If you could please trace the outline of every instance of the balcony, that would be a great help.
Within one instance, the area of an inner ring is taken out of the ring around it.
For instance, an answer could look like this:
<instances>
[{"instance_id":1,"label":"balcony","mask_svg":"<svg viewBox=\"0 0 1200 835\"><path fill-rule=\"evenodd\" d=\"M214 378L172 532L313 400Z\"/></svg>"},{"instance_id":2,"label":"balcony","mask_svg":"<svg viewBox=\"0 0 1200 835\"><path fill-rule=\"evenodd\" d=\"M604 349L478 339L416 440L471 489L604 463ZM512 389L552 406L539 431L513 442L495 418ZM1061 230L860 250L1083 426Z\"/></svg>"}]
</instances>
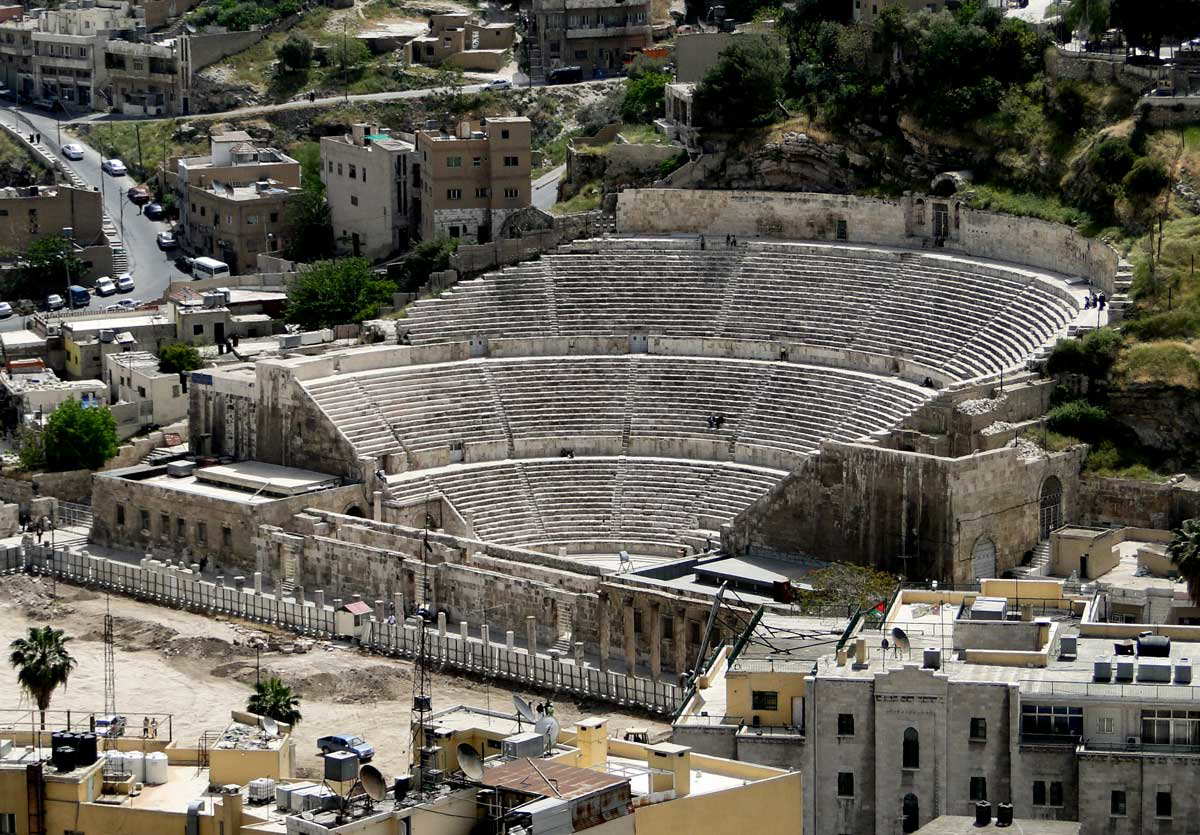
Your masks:
<instances>
[{"instance_id":1,"label":"balcony","mask_svg":"<svg viewBox=\"0 0 1200 835\"><path fill-rule=\"evenodd\" d=\"M650 23L642 22L617 25L603 25L583 27L571 27L566 30L566 38L571 39L621 37L643 35L649 37L650 33Z\"/></svg>"},{"instance_id":2,"label":"balcony","mask_svg":"<svg viewBox=\"0 0 1200 835\"><path fill-rule=\"evenodd\" d=\"M1081 738L1078 734L1062 733L1020 733L1020 745L1041 745L1060 746L1073 748L1079 745Z\"/></svg>"},{"instance_id":3,"label":"balcony","mask_svg":"<svg viewBox=\"0 0 1200 835\"><path fill-rule=\"evenodd\" d=\"M1084 740L1082 744L1082 752L1087 753L1151 754L1192 755L1200 755L1200 744L1162 743L1144 743L1140 741L1119 743Z\"/></svg>"}]
</instances>

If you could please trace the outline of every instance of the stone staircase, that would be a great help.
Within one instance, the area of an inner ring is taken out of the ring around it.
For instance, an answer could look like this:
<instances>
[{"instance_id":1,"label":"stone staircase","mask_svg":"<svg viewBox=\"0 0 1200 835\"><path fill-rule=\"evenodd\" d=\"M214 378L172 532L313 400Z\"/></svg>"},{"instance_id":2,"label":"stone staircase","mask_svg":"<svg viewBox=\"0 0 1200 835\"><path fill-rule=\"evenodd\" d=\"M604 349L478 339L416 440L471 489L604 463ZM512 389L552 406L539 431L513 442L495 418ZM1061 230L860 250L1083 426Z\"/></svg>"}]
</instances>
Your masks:
<instances>
[{"instance_id":1,"label":"stone staircase","mask_svg":"<svg viewBox=\"0 0 1200 835\"><path fill-rule=\"evenodd\" d=\"M1015 567L1011 572L1016 579L1024 579L1048 576L1051 566L1050 540L1042 540L1033 550L1033 557L1029 565Z\"/></svg>"},{"instance_id":2,"label":"stone staircase","mask_svg":"<svg viewBox=\"0 0 1200 835\"><path fill-rule=\"evenodd\" d=\"M545 74L543 60L540 47L535 37L530 35L526 35L526 40L529 59L529 76L533 84L545 84Z\"/></svg>"},{"instance_id":3,"label":"stone staircase","mask_svg":"<svg viewBox=\"0 0 1200 835\"><path fill-rule=\"evenodd\" d=\"M1123 259L1118 266L1116 275L1114 279L1114 292L1112 298L1108 300L1109 323L1115 325L1123 321L1125 313L1132 303L1129 295L1133 280L1133 266L1127 261Z\"/></svg>"},{"instance_id":4,"label":"stone staircase","mask_svg":"<svg viewBox=\"0 0 1200 835\"><path fill-rule=\"evenodd\" d=\"M112 275L117 276L128 271L128 256L118 229L109 214L105 211L102 222L102 230L109 244L112 254ZM64 164L61 169L71 185L79 189L90 190L90 186L69 166ZM50 150L39 144L35 147L47 154L51 154Z\"/></svg>"},{"instance_id":5,"label":"stone staircase","mask_svg":"<svg viewBox=\"0 0 1200 835\"><path fill-rule=\"evenodd\" d=\"M549 653L560 653L562 658L571 658L573 654L573 639L572 632L573 606L567 606L560 601L557 607L557 639L549 648Z\"/></svg>"}]
</instances>

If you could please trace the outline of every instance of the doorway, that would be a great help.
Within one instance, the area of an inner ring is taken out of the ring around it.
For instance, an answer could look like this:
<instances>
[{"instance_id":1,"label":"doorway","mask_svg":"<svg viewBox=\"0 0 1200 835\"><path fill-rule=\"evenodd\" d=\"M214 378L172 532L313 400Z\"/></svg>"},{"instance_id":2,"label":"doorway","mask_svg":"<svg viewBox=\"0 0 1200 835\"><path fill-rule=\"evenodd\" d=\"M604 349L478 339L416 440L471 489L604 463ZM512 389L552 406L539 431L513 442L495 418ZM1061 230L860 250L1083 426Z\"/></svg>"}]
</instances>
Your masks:
<instances>
[{"instance_id":1,"label":"doorway","mask_svg":"<svg viewBox=\"0 0 1200 835\"><path fill-rule=\"evenodd\" d=\"M1039 540L1047 540L1051 532L1062 525L1062 483L1056 476L1051 476L1043 482L1040 492L1039 503Z\"/></svg>"},{"instance_id":2,"label":"doorway","mask_svg":"<svg viewBox=\"0 0 1200 835\"><path fill-rule=\"evenodd\" d=\"M912 793L907 793L903 799L902 806L902 830L905 834L915 832L919 827L919 801L916 795Z\"/></svg>"},{"instance_id":3,"label":"doorway","mask_svg":"<svg viewBox=\"0 0 1200 835\"><path fill-rule=\"evenodd\" d=\"M219 345L224 343L225 333L225 326L223 322L214 322L214 342Z\"/></svg>"}]
</instances>

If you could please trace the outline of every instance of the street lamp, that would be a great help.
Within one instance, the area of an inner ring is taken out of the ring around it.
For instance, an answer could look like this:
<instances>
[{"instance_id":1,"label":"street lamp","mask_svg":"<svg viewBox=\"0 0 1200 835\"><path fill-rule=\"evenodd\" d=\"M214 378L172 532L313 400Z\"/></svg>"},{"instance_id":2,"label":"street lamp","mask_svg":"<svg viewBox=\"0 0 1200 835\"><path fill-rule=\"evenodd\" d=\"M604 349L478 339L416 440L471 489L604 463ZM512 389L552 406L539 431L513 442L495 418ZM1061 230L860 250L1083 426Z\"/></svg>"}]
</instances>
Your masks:
<instances>
[{"instance_id":1,"label":"street lamp","mask_svg":"<svg viewBox=\"0 0 1200 835\"><path fill-rule=\"evenodd\" d=\"M64 308L70 303L71 298L70 293L71 279L69 269L69 256L73 238L73 227L62 227L61 232L64 242L64 248L61 254L64 270L65 284L64 307L60 309L60 319Z\"/></svg>"}]
</instances>

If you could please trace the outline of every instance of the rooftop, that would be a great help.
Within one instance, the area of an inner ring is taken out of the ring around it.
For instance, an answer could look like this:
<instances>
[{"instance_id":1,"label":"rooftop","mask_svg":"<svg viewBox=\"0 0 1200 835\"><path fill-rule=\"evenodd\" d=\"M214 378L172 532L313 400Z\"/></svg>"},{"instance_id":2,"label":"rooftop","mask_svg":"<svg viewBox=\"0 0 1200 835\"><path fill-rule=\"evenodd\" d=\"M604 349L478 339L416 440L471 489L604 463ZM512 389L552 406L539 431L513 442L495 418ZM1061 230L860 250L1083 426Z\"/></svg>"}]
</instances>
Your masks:
<instances>
[{"instance_id":1,"label":"rooftop","mask_svg":"<svg viewBox=\"0 0 1200 835\"><path fill-rule=\"evenodd\" d=\"M115 314L98 318L83 318L63 321L63 329L83 338L94 337L102 330L120 331L140 327L149 327L171 325L171 321L167 316L156 313L134 313L128 314Z\"/></svg>"},{"instance_id":2,"label":"rooftop","mask_svg":"<svg viewBox=\"0 0 1200 835\"><path fill-rule=\"evenodd\" d=\"M1078 835L1081 830L1081 823L1077 821L1014 819L1011 825L1001 827L996 825L994 817L990 824L983 827L977 826L975 818L971 816L963 816L941 815L915 831L920 835L973 835L981 832L1014 835Z\"/></svg>"},{"instance_id":3,"label":"rooftop","mask_svg":"<svg viewBox=\"0 0 1200 835\"><path fill-rule=\"evenodd\" d=\"M340 478L302 469L285 467L253 461L245 461L196 470L194 474L181 477L170 476L163 466L139 466L110 471L103 476L139 481L169 490L243 504L264 504L283 498L336 486L341 483Z\"/></svg>"},{"instance_id":4,"label":"rooftop","mask_svg":"<svg viewBox=\"0 0 1200 835\"><path fill-rule=\"evenodd\" d=\"M225 730L220 740L213 746L214 750L235 750L242 751L265 750L279 750L286 738L286 734L276 733L268 733L259 726L237 721L233 721Z\"/></svg>"},{"instance_id":5,"label":"rooftop","mask_svg":"<svg viewBox=\"0 0 1200 835\"><path fill-rule=\"evenodd\" d=\"M44 368L35 372L11 374L6 371L0 371L0 385L15 394L39 390L52 390L83 391L102 390L107 387L101 380L60 380L52 369Z\"/></svg>"},{"instance_id":6,"label":"rooftop","mask_svg":"<svg viewBox=\"0 0 1200 835\"><path fill-rule=\"evenodd\" d=\"M536 763L527 757L501 765L490 767L485 770L482 781L485 785L547 797L576 798L584 797L625 784L627 778L547 759L539 759Z\"/></svg>"},{"instance_id":7,"label":"rooftop","mask_svg":"<svg viewBox=\"0 0 1200 835\"><path fill-rule=\"evenodd\" d=\"M163 376L176 376L170 373L158 371L159 361L158 357L147 351L130 351L107 355L114 364L130 370L138 370L144 372L150 372Z\"/></svg>"},{"instance_id":8,"label":"rooftop","mask_svg":"<svg viewBox=\"0 0 1200 835\"><path fill-rule=\"evenodd\" d=\"M247 186L235 186L217 181L212 181L209 189L210 193L228 200L241 201L250 201L266 199L274 199L300 193L301 188L283 186L275 181L266 181Z\"/></svg>"}]
</instances>

